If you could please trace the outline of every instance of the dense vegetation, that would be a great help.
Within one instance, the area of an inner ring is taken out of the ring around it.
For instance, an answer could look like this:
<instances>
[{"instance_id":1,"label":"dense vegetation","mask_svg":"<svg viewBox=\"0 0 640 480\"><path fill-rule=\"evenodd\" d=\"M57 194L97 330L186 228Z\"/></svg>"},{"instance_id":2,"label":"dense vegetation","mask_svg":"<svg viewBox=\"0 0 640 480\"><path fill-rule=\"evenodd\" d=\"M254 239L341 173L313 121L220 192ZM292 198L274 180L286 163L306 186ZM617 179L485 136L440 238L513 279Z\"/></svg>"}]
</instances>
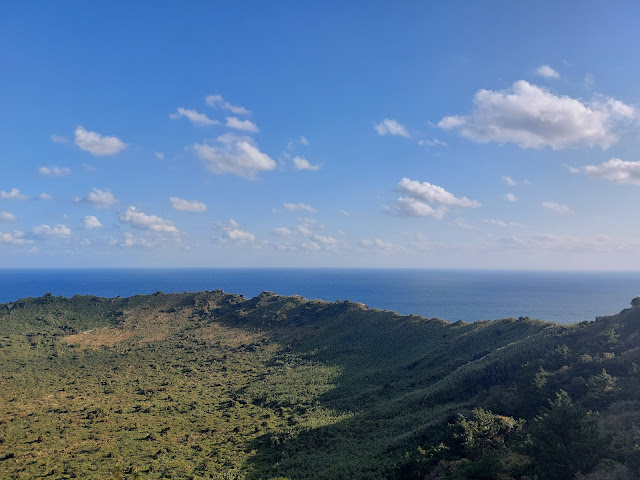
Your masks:
<instances>
[{"instance_id":1,"label":"dense vegetation","mask_svg":"<svg viewBox=\"0 0 640 480\"><path fill-rule=\"evenodd\" d=\"M331 303L264 293L252 299L215 291L109 299L89 296L28 298L0 306L0 478L99 478L264 479L280 477L295 479L572 479L583 480L640 478L640 298L618 315L572 325L558 325L526 318L452 324L439 320L375 310L354 302Z\"/></svg>"}]
</instances>

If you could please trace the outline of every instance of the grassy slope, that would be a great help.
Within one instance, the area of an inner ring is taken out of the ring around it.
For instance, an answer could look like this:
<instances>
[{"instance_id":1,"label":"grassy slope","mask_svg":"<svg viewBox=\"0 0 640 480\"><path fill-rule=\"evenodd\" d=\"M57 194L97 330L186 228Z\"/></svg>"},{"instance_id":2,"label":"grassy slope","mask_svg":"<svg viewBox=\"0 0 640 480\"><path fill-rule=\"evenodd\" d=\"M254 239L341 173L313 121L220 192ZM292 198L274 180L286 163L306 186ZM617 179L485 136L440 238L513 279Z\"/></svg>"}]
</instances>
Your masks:
<instances>
[{"instance_id":1,"label":"grassy slope","mask_svg":"<svg viewBox=\"0 0 640 480\"><path fill-rule=\"evenodd\" d=\"M0 307L0 478L267 478L281 474L294 478L387 478L406 451L436 438L452 414L481 404L501 413L530 419L560 387L592 408L602 411L602 423L611 430L612 439L627 449L639 429L626 429L626 437L615 428L616 422L635 422L638 410L633 392L638 392L640 309L635 308L595 322L564 326L526 319L454 324L370 309L353 302L328 303L266 293L250 300L218 291L187 294L162 294L111 299L92 297L26 299ZM617 377L614 391L598 392L589 381L604 369Z\"/></svg>"}]
</instances>

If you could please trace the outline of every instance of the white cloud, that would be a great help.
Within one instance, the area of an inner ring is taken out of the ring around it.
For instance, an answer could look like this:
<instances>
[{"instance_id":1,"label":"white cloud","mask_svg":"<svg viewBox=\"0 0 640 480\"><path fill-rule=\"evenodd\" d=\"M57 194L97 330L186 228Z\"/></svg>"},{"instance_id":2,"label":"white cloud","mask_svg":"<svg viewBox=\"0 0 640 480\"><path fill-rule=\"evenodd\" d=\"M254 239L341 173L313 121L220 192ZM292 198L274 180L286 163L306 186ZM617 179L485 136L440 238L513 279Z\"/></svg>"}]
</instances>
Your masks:
<instances>
[{"instance_id":1,"label":"white cloud","mask_svg":"<svg viewBox=\"0 0 640 480\"><path fill-rule=\"evenodd\" d=\"M247 231L240 229L238 223L232 219L218 226L223 232L222 237L214 239L217 243L224 244L231 242L236 243L251 243L255 241L255 235Z\"/></svg>"},{"instance_id":2,"label":"white cloud","mask_svg":"<svg viewBox=\"0 0 640 480\"><path fill-rule=\"evenodd\" d=\"M42 200L49 200L53 199L53 197L52 195L45 192L43 192L39 194L38 198Z\"/></svg>"},{"instance_id":3,"label":"white cloud","mask_svg":"<svg viewBox=\"0 0 640 480\"><path fill-rule=\"evenodd\" d=\"M454 225L460 228L470 230L476 230L479 228L475 226L470 224L465 223L462 219L457 219L454 223Z\"/></svg>"},{"instance_id":4,"label":"white cloud","mask_svg":"<svg viewBox=\"0 0 640 480\"><path fill-rule=\"evenodd\" d=\"M380 123L373 126L378 135L390 135L399 136L407 138L410 138L410 135L404 126L395 120L393 119L385 119Z\"/></svg>"},{"instance_id":5,"label":"white cloud","mask_svg":"<svg viewBox=\"0 0 640 480\"><path fill-rule=\"evenodd\" d=\"M284 227L277 227L272 229L272 233L278 236L280 236L287 237L292 235L292 231Z\"/></svg>"},{"instance_id":6,"label":"white cloud","mask_svg":"<svg viewBox=\"0 0 640 480\"><path fill-rule=\"evenodd\" d=\"M300 143L305 146L308 146L309 144L309 142L307 138L303 136L301 136L298 141Z\"/></svg>"},{"instance_id":7,"label":"white cloud","mask_svg":"<svg viewBox=\"0 0 640 480\"><path fill-rule=\"evenodd\" d=\"M422 146L433 147L438 147L436 146L442 147L446 147L447 143L441 140L435 138L431 140L422 140L418 141L418 145Z\"/></svg>"},{"instance_id":8,"label":"white cloud","mask_svg":"<svg viewBox=\"0 0 640 480\"><path fill-rule=\"evenodd\" d=\"M598 165L590 165L583 168L571 168L572 173L583 173L590 176L604 178L610 181L620 184L627 184L640 185L640 162L625 161L616 158L612 158L608 161Z\"/></svg>"},{"instance_id":9,"label":"white cloud","mask_svg":"<svg viewBox=\"0 0 640 480\"><path fill-rule=\"evenodd\" d=\"M624 122L633 119L636 115L633 108L615 99L597 95L592 102L587 103L565 96L558 96L545 89L521 80L514 83L510 89L498 91L480 89L474 96L472 113L465 116L445 116L437 125L446 130L455 129L462 136L478 142L514 143L523 148L538 148L549 146L556 150L582 144L591 146L598 145L605 149L618 141L617 128Z\"/></svg>"},{"instance_id":10,"label":"white cloud","mask_svg":"<svg viewBox=\"0 0 640 480\"><path fill-rule=\"evenodd\" d=\"M258 126L249 120L241 120L235 117L226 117L226 126L230 128L246 131L253 133L259 132Z\"/></svg>"},{"instance_id":11,"label":"white cloud","mask_svg":"<svg viewBox=\"0 0 640 480\"><path fill-rule=\"evenodd\" d=\"M502 180L508 185L511 186L515 186L519 183L512 178L513 177L507 176L502 176Z\"/></svg>"},{"instance_id":12,"label":"white cloud","mask_svg":"<svg viewBox=\"0 0 640 480\"><path fill-rule=\"evenodd\" d=\"M71 174L71 169L67 167L49 166L51 167L43 166L38 169L38 174L45 176L66 176Z\"/></svg>"},{"instance_id":13,"label":"white cloud","mask_svg":"<svg viewBox=\"0 0 640 480\"><path fill-rule=\"evenodd\" d=\"M345 216L348 217L352 216L351 215L348 211L344 210L340 210L340 213Z\"/></svg>"},{"instance_id":14,"label":"white cloud","mask_svg":"<svg viewBox=\"0 0 640 480\"><path fill-rule=\"evenodd\" d=\"M520 223L514 222L507 222L497 219L483 219L483 222L486 224L502 227L523 227L524 225Z\"/></svg>"},{"instance_id":15,"label":"white cloud","mask_svg":"<svg viewBox=\"0 0 640 480\"><path fill-rule=\"evenodd\" d=\"M439 186L425 182L413 181L408 178L404 178L396 185L396 191L416 200L431 203L438 203L447 206L470 207L475 208L480 206L480 202L463 197L457 197Z\"/></svg>"},{"instance_id":16,"label":"white cloud","mask_svg":"<svg viewBox=\"0 0 640 480\"><path fill-rule=\"evenodd\" d=\"M229 111L235 114L240 115L247 115L251 112L244 107L233 105L225 101L221 95L210 95L205 98L205 102L210 106L216 108L221 108Z\"/></svg>"},{"instance_id":17,"label":"white cloud","mask_svg":"<svg viewBox=\"0 0 640 480\"><path fill-rule=\"evenodd\" d=\"M541 203L542 207L553 211L560 214L570 214L574 213L568 206L559 204L555 202L550 202L546 201Z\"/></svg>"},{"instance_id":18,"label":"white cloud","mask_svg":"<svg viewBox=\"0 0 640 480\"><path fill-rule=\"evenodd\" d=\"M547 78L551 78L558 79L560 76L558 72L548 65L541 65L541 66L537 68L536 73L540 76Z\"/></svg>"},{"instance_id":19,"label":"white cloud","mask_svg":"<svg viewBox=\"0 0 640 480\"><path fill-rule=\"evenodd\" d=\"M84 219L84 227L85 229L89 229L102 228L102 224L101 223L97 218L96 216L85 216Z\"/></svg>"},{"instance_id":20,"label":"white cloud","mask_svg":"<svg viewBox=\"0 0 640 480\"><path fill-rule=\"evenodd\" d=\"M76 197L75 200L77 202L81 202L88 203L100 208L106 208L111 206L117 203L116 197L108 190L102 190L94 187L85 197Z\"/></svg>"},{"instance_id":21,"label":"white cloud","mask_svg":"<svg viewBox=\"0 0 640 480\"><path fill-rule=\"evenodd\" d=\"M5 211L0 211L0 221L13 221L16 219L15 215Z\"/></svg>"},{"instance_id":22,"label":"white cloud","mask_svg":"<svg viewBox=\"0 0 640 480\"><path fill-rule=\"evenodd\" d=\"M284 203L283 204L284 208L290 211L302 210L310 212L316 212L316 209L315 209L310 205L301 202L297 203L290 203L286 202Z\"/></svg>"},{"instance_id":23,"label":"white cloud","mask_svg":"<svg viewBox=\"0 0 640 480\"><path fill-rule=\"evenodd\" d=\"M311 219L305 219L296 225L296 231L305 236L312 236L316 232L322 230L323 226L318 224L315 220Z\"/></svg>"},{"instance_id":24,"label":"white cloud","mask_svg":"<svg viewBox=\"0 0 640 480\"><path fill-rule=\"evenodd\" d=\"M306 158L299 156L295 156L293 159L294 167L298 170L302 170L317 171L320 169L320 165L312 165Z\"/></svg>"},{"instance_id":25,"label":"white cloud","mask_svg":"<svg viewBox=\"0 0 640 480\"><path fill-rule=\"evenodd\" d=\"M144 238L136 237L129 232L124 233L124 240L120 245L123 247L143 247L148 248L153 247L153 243Z\"/></svg>"},{"instance_id":26,"label":"white cloud","mask_svg":"<svg viewBox=\"0 0 640 480\"><path fill-rule=\"evenodd\" d=\"M364 248L370 249L389 250L393 249L393 244L389 243L390 242L385 242L377 238L373 240L364 240L360 241L360 246Z\"/></svg>"},{"instance_id":27,"label":"white cloud","mask_svg":"<svg viewBox=\"0 0 640 480\"><path fill-rule=\"evenodd\" d=\"M53 134L50 136L51 140L55 143L64 144L69 142L70 141L66 138L55 134Z\"/></svg>"},{"instance_id":28,"label":"white cloud","mask_svg":"<svg viewBox=\"0 0 640 480\"><path fill-rule=\"evenodd\" d=\"M28 199L28 196L23 194L19 189L13 188L9 191L0 191L0 199L20 200L24 200Z\"/></svg>"},{"instance_id":29,"label":"white cloud","mask_svg":"<svg viewBox=\"0 0 640 480\"><path fill-rule=\"evenodd\" d=\"M128 223L137 228L149 230L157 232L176 234L180 233L179 229L171 222L169 221L153 215L148 215L138 210L134 206L130 206L125 210L120 213L119 218L121 222Z\"/></svg>"},{"instance_id":30,"label":"white cloud","mask_svg":"<svg viewBox=\"0 0 640 480\"><path fill-rule=\"evenodd\" d=\"M197 156L204 161L208 169L215 174L233 174L250 179L254 179L259 171L268 171L276 169L277 165L268 155L260 151L255 142L249 137L241 137L231 134L224 134L217 138L218 145L200 144L195 144L191 147L195 150Z\"/></svg>"},{"instance_id":31,"label":"white cloud","mask_svg":"<svg viewBox=\"0 0 640 480\"><path fill-rule=\"evenodd\" d=\"M0 243L12 245L23 245L31 242L23 238L24 233L20 231L15 231L12 233L4 233L0 232Z\"/></svg>"},{"instance_id":32,"label":"white cloud","mask_svg":"<svg viewBox=\"0 0 640 480\"><path fill-rule=\"evenodd\" d=\"M71 230L66 226L62 224L59 224L52 227L48 225L41 225L34 228L33 232L38 235L46 235L51 236L66 237L71 236Z\"/></svg>"},{"instance_id":33,"label":"white cloud","mask_svg":"<svg viewBox=\"0 0 640 480\"><path fill-rule=\"evenodd\" d=\"M197 201L190 201L176 197L170 197L169 201L171 205L174 209L179 211L194 212L205 212L208 206L201 202Z\"/></svg>"},{"instance_id":34,"label":"white cloud","mask_svg":"<svg viewBox=\"0 0 640 480\"><path fill-rule=\"evenodd\" d=\"M439 219L443 217L446 212L446 208L440 207L435 209L429 205L421 201L412 198L404 197L399 197L396 201L395 207L387 210L393 214L405 216L428 217L433 217Z\"/></svg>"},{"instance_id":35,"label":"white cloud","mask_svg":"<svg viewBox=\"0 0 640 480\"><path fill-rule=\"evenodd\" d=\"M512 193L506 193L504 197L506 200L512 203L514 203L518 201L517 197Z\"/></svg>"},{"instance_id":36,"label":"white cloud","mask_svg":"<svg viewBox=\"0 0 640 480\"><path fill-rule=\"evenodd\" d=\"M165 158L165 154L161 152L154 152L154 156L155 155L157 159L162 160Z\"/></svg>"},{"instance_id":37,"label":"white cloud","mask_svg":"<svg viewBox=\"0 0 640 480\"><path fill-rule=\"evenodd\" d=\"M96 132L87 131L84 127L78 126L75 131L75 143L79 148L88 152L95 156L110 156L118 153L127 147L127 145L115 136L104 136Z\"/></svg>"},{"instance_id":38,"label":"white cloud","mask_svg":"<svg viewBox=\"0 0 640 480\"><path fill-rule=\"evenodd\" d=\"M213 125L220 124L220 122L216 120L209 118L206 114L198 112L192 109L187 109L180 107L178 107L176 112L168 115L170 118L175 120L179 119L183 117L187 118L193 125L200 126L208 126Z\"/></svg>"}]
</instances>

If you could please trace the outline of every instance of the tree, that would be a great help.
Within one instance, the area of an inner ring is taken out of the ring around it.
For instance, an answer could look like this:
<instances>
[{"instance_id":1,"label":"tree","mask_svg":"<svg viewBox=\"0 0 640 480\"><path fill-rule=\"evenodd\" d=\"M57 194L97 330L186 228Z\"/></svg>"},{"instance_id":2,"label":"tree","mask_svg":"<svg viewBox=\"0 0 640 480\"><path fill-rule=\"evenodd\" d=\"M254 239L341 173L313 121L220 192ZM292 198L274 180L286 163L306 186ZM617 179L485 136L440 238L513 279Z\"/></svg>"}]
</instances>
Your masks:
<instances>
[{"instance_id":1,"label":"tree","mask_svg":"<svg viewBox=\"0 0 640 480\"><path fill-rule=\"evenodd\" d=\"M550 408L541 415L535 417L531 435L531 452L534 457L540 480L564 480L572 478L579 472L586 473L592 470L603 456L604 450L604 442L598 431L596 424L588 420L586 412L580 405L574 404L569 396L565 391L561 390L556 396L555 400L550 401Z\"/></svg>"}]
</instances>

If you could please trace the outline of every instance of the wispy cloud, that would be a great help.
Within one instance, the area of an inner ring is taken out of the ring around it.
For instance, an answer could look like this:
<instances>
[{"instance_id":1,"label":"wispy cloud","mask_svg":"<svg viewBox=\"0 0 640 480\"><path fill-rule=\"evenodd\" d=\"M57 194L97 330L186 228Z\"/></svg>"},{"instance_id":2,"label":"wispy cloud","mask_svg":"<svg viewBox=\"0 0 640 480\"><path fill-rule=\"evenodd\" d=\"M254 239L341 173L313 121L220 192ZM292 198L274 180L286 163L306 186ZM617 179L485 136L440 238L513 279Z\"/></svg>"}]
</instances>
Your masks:
<instances>
[{"instance_id":1,"label":"wispy cloud","mask_svg":"<svg viewBox=\"0 0 640 480\"><path fill-rule=\"evenodd\" d=\"M0 211L0 221L13 221L16 219L15 215L5 211Z\"/></svg>"},{"instance_id":2,"label":"wispy cloud","mask_svg":"<svg viewBox=\"0 0 640 480\"><path fill-rule=\"evenodd\" d=\"M193 125L200 126L207 126L220 124L220 122L216 120L209 118L206 114L198 112L192 109L187 109L180 107L178 107L176 112L168 115L170 118L176 120L184 117L188 119Z\"/></svg>"},{"instance_id":3,"label":"wispy cloud","mask_svg":"<svg viewBox=\"0 0 640 480\"><path fill-rule=\"evenodd\" d=\"M546 209L553 211L560 214L570 214L574 213L568 206L559 204L555 202L546 201L541 203L541 206Z\"/></svg>"},{"instance_id":4,"label":"wispy cloud","mask_svg":"<svg viewBox=\"0 0 640 480\"><path fill-rule=\"evenodd\" d=\"M504 198L509 202L514 203L518 201L517 197L512 193L508 193L504 195Z\"/></svg>"},{"instance_id":5,"label":"wispy cloud","mask_svg":"<svg viewBox=\"0 0 640 480\"><path fill-rule=\"evenodd\" d=\"M67 167L49 166L43 166L38 169L38 173L43 176L52 176L56 177L67 176L71 174L71 169Z\"/></svg>"},{"instance_id":6,"label":"wispy cloud","mask_svg":"<svg viewBox=\"0 0 640 480\"><path fill-rule=\"evenodd\" d=\"M216 108L220 108L231 112L238 115L246 115L250 114L250 111L244 107L230 104L229 102L225 101L221 95L208 95L205 99L206 104L212 107Z\"/></svg>"},{"instance_id":7,"label":"wispy cloud","mask_svg":"<svg viewBox=\"0 0 640 480\"><path fill-rule=\"evenodd\" d=\"M226 117L226 125L227 127L252 133L255 133L259 131L258 126L249 120L245 119L246 120L241 120L235 117Z\"/></svg>"},{"instance_id":8,"label":"wispy cloud","mask_svg":"<svg viewBox=\"0 0 640 480\"><path fill-rule=\"evenodd\" d=\"M175 210L189 212L206 212L207 208L206 204L198 201L190 201L176 197L170 197L169 201L171 205Z\"/></svg>"},{"instance_id":9,"label":"wispy cloud","mask_svg":"<svg viewBox=\"0 0 640 480\"><path fill-rule=\"evenodd\" d=\"M290 203L286 202L282 204L284 208L290 211L294 211L301 210L309 212L317 212L315 211L317 210L310 205L302 202L294 203Z\"/></svg>"},{"instance_id":10,"label":"wispy cloud","mask_svg":"<svg viewBox=\"0 0 640 480\"><path fill-rule=\"evenodd\" d=\"M373 126L378 135L388 135L399 136L407 138L410 138L410 135L405 127L394 119L385 119L380 123Z\"/></svg>"}]
</instances>

